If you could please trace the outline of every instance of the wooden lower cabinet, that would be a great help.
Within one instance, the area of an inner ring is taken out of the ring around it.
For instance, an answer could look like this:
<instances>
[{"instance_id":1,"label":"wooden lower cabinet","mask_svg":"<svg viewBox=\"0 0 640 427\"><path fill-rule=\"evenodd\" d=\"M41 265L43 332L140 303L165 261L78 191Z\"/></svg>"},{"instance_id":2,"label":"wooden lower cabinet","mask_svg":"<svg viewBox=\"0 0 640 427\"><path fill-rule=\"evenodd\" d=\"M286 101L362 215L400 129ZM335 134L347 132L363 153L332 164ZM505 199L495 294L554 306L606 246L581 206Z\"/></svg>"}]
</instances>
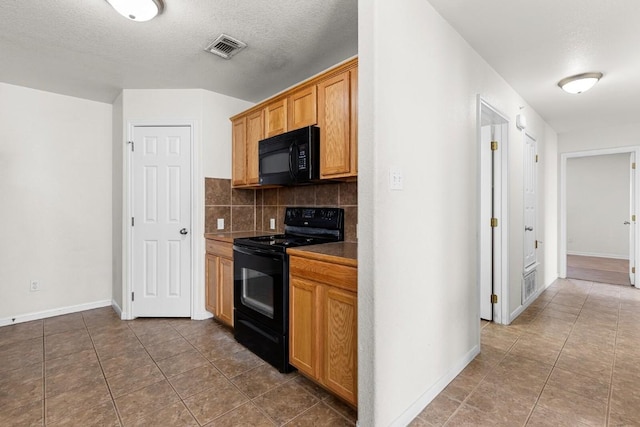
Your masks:
<instances>
[{"instance_id":1,"label":"wooden lower cabinet","mask_svg":"<svg viewBox=\"0 0 640 427\"><path fill-rule=\"evenodd\" d=\"M323 261L311 260L296 256L290 256L290 363L306 376L340 397L355 407L357 402L357 268L341 266Z\"/></svg>"},{"instance_id":2,"label":"wooden lower cabinet","mask_svg":"<svg viewBox=\"0 0 640 427\"><path fill-rule=\"evenodd\" d=\"M206 284L205 293L206 309L215 315L215 317L223 323L233 327L233 273L232 244L230 243L208 240L207 244L206 267Z\"/></svg>"}]
</instances>

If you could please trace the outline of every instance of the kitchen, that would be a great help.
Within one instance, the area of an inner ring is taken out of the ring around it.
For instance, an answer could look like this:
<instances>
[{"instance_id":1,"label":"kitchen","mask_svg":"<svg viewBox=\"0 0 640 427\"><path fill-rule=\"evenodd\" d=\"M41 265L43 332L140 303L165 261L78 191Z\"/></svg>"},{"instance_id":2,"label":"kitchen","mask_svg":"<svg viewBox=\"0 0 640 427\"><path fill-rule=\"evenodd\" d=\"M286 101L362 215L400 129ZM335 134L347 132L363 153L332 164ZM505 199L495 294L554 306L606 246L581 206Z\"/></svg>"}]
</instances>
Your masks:
<instances>
[{"instance_id":1,"label":"kitchen","mask_svg":"<svg viewBox=\"0 0 640 427\"><path fill-rule=\"evenodd\" d=\"M469 288L475 281L475 227L468 221L475 211L475 168L473 119L476 95L481 92L513 119L527 103L493 70L427 2L413 2L400 8L367 3L359 5L359 72L360 82L358 200L359 281L367 285L359 287L360 397L364 425L388 425L418 413L440 386L439 379L459 369L478 341L476 298ZM204 198L205 177L231 179L231 146L220 143L229 139L229 118L254 104L202 89L126 89L114 103L96 102L28 89L15 79L0 85L2 141L16 141L9 146L2 145L3 181L15 183L15 187L3 188L3 223L10 224L1 250L7 267L3 268L2 311L8 317L25 313L62 314L55 309L123 300L122 271L122 137L127 121L151 121L161 117L191 118L201 125L195 140L206 163L202 165L202 178L194 195ZM539 138L547 204L540 207L546 226L544 242L557 240L556 198L558 134L530 109L529 125ZM617 129L613 139L605 129L595 134L586 132L574 141L589 139L592 146L607 140L628 141L637 128L631 119L626 127ZM382 51L383 35L391 34L406 40L422 40L419 48L411 44L393 46L413 62L412 68ZM405 173L405 191L386 192L390 167L402 168ZM555 274L556 254L548 243L542 258L548 267L544 282ZM40 280L40 293L28 291L29 280ZM517 144L510 152L513 159L522 157ZM407 141L417 141L410 150L398 149ZM24 68L24 74L38 72L38 66ZM204 285L198 296L204 308ZM204 233L204 211L198 220ZM445 224L456 224L456 230L447 231ZM514 205L513 216L518 217L520 208ZM83 82L82 72L71 76ZM3 63L4 70L17 63ZM510 140L517 141L515 127ZM204 278L204 259L199 268ZM451 260L460 266L452 270ZM516 182L520 172L513 169ZM520 248L517 239L511 247Z\"/></svg>"}]
</instances>

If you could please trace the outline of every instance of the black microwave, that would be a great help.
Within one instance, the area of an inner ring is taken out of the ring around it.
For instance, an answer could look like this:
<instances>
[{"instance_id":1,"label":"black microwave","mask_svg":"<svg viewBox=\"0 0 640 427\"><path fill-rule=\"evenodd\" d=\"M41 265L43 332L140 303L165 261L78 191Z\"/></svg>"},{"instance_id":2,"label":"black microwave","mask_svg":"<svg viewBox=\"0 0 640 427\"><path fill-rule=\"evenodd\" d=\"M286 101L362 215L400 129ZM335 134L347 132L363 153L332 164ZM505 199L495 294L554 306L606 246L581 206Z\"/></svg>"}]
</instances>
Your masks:
<instances>
[{"instance_id":1,"label":"black microwave","mask_svg":"<svg viewBox=\"0 0 640 427\"><path fill-rule=\"evenodd\" d=\"M259 181L261 185L294 185L310 183L319 179L319 128L315 126L309 126L291 131L259 141Z\"/></svg>"}]
</instances>

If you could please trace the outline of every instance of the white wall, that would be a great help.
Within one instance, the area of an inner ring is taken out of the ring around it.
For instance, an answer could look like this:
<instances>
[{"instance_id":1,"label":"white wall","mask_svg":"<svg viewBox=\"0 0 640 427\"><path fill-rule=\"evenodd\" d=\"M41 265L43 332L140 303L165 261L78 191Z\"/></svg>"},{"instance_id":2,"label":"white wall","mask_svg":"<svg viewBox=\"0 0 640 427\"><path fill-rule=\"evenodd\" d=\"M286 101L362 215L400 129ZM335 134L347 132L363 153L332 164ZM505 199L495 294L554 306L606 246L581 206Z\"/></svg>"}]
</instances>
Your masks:
<instances>
[{"instance_id":1,"label":"white wall","mask_svg":"<svg viewBox=\"0 0 640 427\"><path fill-rule=\"evenodd\" d=\"M109 304L111 300L112 259L111 196L111 132L112 105L0 83L0 221L2 228L0 283L0 325L13 317L19 321L63 312L76 305L86 308ZM29 280L38 280L42 288L39 292L29 292Z\"/></svg>"},{"instance_id":2,"label":"white wall","mask_svg":"<svg viewBox=\"0 0 640 427\"><path fill-rule=\"evenodd\" d=\"M122 92L122 119L124 125L122 129L122 140L115 142L116 147L114 152L119 150L122 157L119 165L114 166L114 170L127 168L128 153L125 142L129 136L129 126L133 124L176 124L192 123L194 133L194 152L195 179L192 198L195 223L192 226L192 233L196 237L194 259L195 270L194 281L194 300L197 304L192 311L193 318L211 317L204 307L204 230L204 177L231 178L231 128L230 117L254 105L248 102L200 89L160 90L135 90L127 89ZM121 211L126 209L127 189L124 183L114 196L125 202ZM120 254L123 272L128 270L126 254ZM122 309L126 311L129 301L125 298ZM128 229L118 230L126 235Z\"/></svg>"},{"instance_id":3,"label":"white wall","mask_svg":"<svg viewBox=\"0 0 640 427\"><path fill-rule=\"evenodd\" d=\"M362 0L359 6L359 278L359 423L368 426L405 425L457 374L479 349L479 303L477 299L477 186L476 95L481 94L488 102L511 118L509 133L510 230L523 230L522 173L522 137L515 127L515 117L524 102L424 0L397 2ZM555 134L533 110L525 108L530 132L550 157L555 157ZM520 293L523 258L522 233L512 232L510 242L510 285ZM393 166L404 173L404 191L389 191L389 170ZM540 233L557 226L556 221L545 225L547 205L539 213ZM552 140L549 147L544 146L547 138Z\"/></svg>"},{"instance_id":4,"label":"white wall","mask_svg":"<svg viewBox=\"0 0 640 427\"><path fill-rule=\"evenodd\" d=\"M629 226L622 223L629 220L630 204L630 183L629 154L613 154L589 157L569 158L567 162L566 192L567 196L567 252L572 254L629 259Z\"/></svg>"},{"instance_id":5,"label":"white wall","mask_svg":"<svg viewBox=\"0 0 640 427\"><path fill-rule=\"evenodd\" d=\"M559 265L558 261L559 243L559 219L558 215L559 209L559 186L558 145L558 136L551 127L546 126L545 131L544 144L537 147L541 160L538 167L538 204L544 227L543 233L538 233L540 243L537 255L544 265L544 274L537 277L543 277L543 286L548 286L559 277Z\"/></svg>"},{"instance_id":6,"label":"white wall","mask_svg":"<svg viewBox=\"0 0 640 427\"><path fill-rule=\"evenodd\" d=\"M123 303L122 260L123 232L122 226L123 222L122 210L123 206L122 194L121 190L123 181L123 153L122 149L123 139L123 97L121 93L113 103L112 118L112 134L113 138L112 153L112 252L112 273L113 277L112 290L113 305L116 310L121 311Z\"/></svg>"},{"instance_id":7,"label":"white wall","mask_svg":"<svg viewBox=\"0 0 640 427\"><path fill-rule=\"evenodd\" d=\"M558 135L558 149L559 153L566 153L591 150L632 146L640 145L640 121L638 123L612 127L603 128L587 129L571 132L563 133Z\"/></svg>"}]
</instances>

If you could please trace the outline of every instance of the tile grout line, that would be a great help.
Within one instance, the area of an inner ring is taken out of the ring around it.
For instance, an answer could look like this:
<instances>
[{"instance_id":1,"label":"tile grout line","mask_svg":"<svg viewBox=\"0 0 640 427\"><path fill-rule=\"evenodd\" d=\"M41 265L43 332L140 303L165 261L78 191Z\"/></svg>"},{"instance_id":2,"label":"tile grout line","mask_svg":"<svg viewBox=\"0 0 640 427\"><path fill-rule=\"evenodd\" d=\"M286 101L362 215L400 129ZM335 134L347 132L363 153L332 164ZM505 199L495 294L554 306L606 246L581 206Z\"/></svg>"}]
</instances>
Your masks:
<instances>
[{"instance_id":1,"label":"tile grout line","mask_svg":"<svg viewBox=\"0 0 640 427\"><path fill-rule=\"evenodd\" d=\"M526 420L524 424L525 427L530 420L532 415L535 410L552 374L555 369L559 359L573 331L584 306L588 297L585 299L580 307L580 310L573 323L569 332L566 337L562 346L556 357L551 369L548 374L546 379ZM545 304L545 308L550 304L553 298ZM541 314L544 309L539 312L535 318L537 319ZM589 294L590 292L593 285L591 285L589 289ZM557 291L556 295L559 293Z\"/></svg>"},{"instance_id":2,"label":"tile grout line","mask_svg":"<svg viewBox=\"0 0 640 427\"><path fill-rule=\"evenodd\" d=\"M124 426L120 412L115 402L115 399L112 392L110 387L99 355L96 347L95 342L90 330L87 325L85 319L84 314L82 314L82 319L90 339L92 344L92 347L97 359L108 391L111 399L111 402L116 412L117 417L119 422L121 426Z\"/></svg>"},{"instance_id":3,"label":"tile grout line","mask_svg":"<svg viewBox=\"0 0 640 427\"><path fill-rule=\"evenodd\" d=\"M607 402L607 407L605 420L605 424L607 427L610 423L611 413L611 401L613 394L614 378L614 374L616 365L617 355L618 333L620 321L620 314L621 308L620 295L619 293L618 300L618 318L616 323L616 327L614 345L613 365L610 377L609 386L609 390Z\"/></svg>"}]
</instances>

